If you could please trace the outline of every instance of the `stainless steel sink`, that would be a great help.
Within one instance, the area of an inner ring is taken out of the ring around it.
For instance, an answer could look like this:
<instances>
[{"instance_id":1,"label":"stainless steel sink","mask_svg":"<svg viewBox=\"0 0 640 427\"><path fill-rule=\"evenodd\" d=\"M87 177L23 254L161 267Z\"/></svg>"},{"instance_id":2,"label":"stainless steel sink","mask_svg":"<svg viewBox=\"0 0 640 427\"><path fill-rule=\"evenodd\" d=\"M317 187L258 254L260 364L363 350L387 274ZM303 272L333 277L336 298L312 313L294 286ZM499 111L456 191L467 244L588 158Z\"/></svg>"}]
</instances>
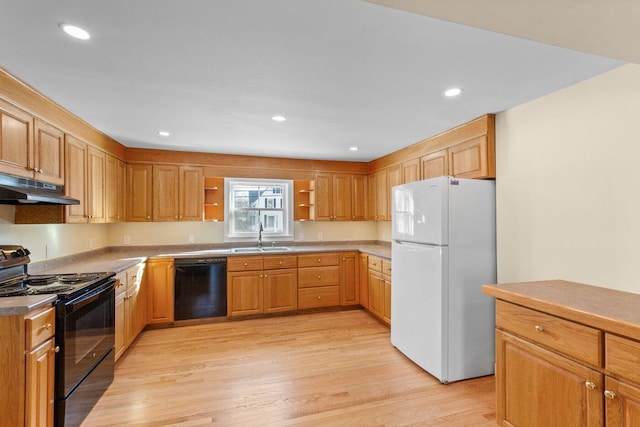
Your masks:
<instances>
[{"instance_id":1,"label":"stainless steel sink","mask_svg":"<svg viewBox=\"0 0 640 427\"><path fill-rule=\"evenodd\" d=\"M230 252L237 253L261 253L284 252L292 250L290 247L265 247L261 248L257 247L243 247L239 248L232 248Z\"/></svg>"}]
</instances>

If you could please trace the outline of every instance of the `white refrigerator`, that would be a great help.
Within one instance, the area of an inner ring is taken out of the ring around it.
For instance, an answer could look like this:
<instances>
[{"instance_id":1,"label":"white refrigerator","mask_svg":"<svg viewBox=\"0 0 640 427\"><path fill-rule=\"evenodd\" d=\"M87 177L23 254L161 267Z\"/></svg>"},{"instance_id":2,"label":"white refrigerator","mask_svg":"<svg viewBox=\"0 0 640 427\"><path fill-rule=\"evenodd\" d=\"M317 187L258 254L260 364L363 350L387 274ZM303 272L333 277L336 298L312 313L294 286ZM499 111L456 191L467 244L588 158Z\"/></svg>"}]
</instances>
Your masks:
<instances>
[{"instance_id":1,"label":"white refrigerator","mask_svg":"<svg viewBox=\"0 0 640 427\"><path fill-rule=\"evenodd\" d=\"M495 181L440 177L392 187L392 279L391 302L391 343L410 359L443 383L493 374L495 357L494 342L494 330L495 324L494 299L481 293L482 285L496 281Z\"/></svg>"}]
</instances>

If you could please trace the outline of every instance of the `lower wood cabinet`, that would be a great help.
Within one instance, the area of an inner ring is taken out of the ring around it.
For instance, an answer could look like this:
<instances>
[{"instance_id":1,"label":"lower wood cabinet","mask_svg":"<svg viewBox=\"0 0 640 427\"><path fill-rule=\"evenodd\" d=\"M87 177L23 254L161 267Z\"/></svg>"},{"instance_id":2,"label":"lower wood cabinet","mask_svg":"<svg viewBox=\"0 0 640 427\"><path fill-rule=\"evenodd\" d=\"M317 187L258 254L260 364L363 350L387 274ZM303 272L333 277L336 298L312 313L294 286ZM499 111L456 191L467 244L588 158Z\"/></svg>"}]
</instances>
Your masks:
<instances>
[{"instance_id":1,"label":"lower wood cabinet","mask_svg":"<svg viewBox=\"0 0 640 427\"><path fill-rule=\"evenodd\" d=\"M390 326L391 320L391 261L377 256L367 255L368 277L368 310L386 324Z\"/></svg>"},{"instance_id":2,"label":"lower wood cabinet","mask_svg":"<svg viewBox=\"0 0 640 427\"><path fill-rule=\"evenodd\" d=\"M278 256L260 257L252 256L250 257L236 257L228 258L227 265L227 310L229 316L237 316L290 311L296 310L298 305L297 284L297 256Z\"/></svg>"},{"instance_id":3,"label":"lower wood cabinet","mask_svg":"<svg viewBox=\"0 0 640 427\"><path fill-rule=\"evenodd\" d=\"M53 307L44 307L23 315L11 316L0 316L0 363L2 367L0 371L0 402L0 424L8 426L33 426L42 427L53 426L54 394L54 371L56 347L54 335L55 327L55 312Z\"/></svg>"},{"instance_id":4,"label":"lower wood cabinet","mask_svg":"<svg viewBox=\"0 0 640 427\"><path fill-rule=\"evenodd\" d=\"M298 288L299 308L304 309L336 306L340 306L340 255L337 253L318 253L318 254L298 255Z\"/></svg>"},{"instance_id":5,"label":"lower wood cabinet","mask_svg":"<svg viewBox=\"0 0 640 427\"><path fill-rule=\"evenodd\" d=\"M359 303L359 296L360 292L359 285L359 263L358 252L344 252L340 254L340 277L339 281L340 285L340 305L354 305Z\"/></svg>"},{"instance_id":6,"label":"lower wood cabinet","mask_svg":"<svg viewBox=\"0 0 640 427\"><path fill-rule=\"evenodd\" d=\"M359 256L359 278L358 282L359 290L359 301L360 305L366 309L370 308L369 307L369 285L368 262L368 254L360 253Z\"/></svg>"},{"instance_id":7,"label":"lower wood cabinet","mask_svg":"<svg viewBox=\"0 0 640 427\"><path fill-rule=\"evenodd\" d=\"M161 259L150 259L147 263L145 272L148 296L147 299L147 324L156 324L169 323L174 321L174 263L172 258L163 258Z\"/></svg>"},{"instance_id":8,"label":"lower wood cabinet","mask_svg":"<svg viewBox=\"0 0 640 427\"><path fill-rule=\"evenodd\" d=\"M115 359L117 361L144 328L147 321L147 291L144 279L145 264L142 263L115 276L120 282L116 290L115 317Z\"/></svg>"},{"instance_id":9,"label":"lower wood cabinet","mask_svg":"<svg viewBox=\"0 0 640 427\"><path fill-rule=\"evenodd\" d=\"M640 295L631 294L564 281L547 281L484 286L483 291L497 298L496 305L496 364L497 424L505 426L525 426L529 427L564 426L611 427L640 425L640 320L636 314L640 301Z\"/></svg>"}]
</instances>

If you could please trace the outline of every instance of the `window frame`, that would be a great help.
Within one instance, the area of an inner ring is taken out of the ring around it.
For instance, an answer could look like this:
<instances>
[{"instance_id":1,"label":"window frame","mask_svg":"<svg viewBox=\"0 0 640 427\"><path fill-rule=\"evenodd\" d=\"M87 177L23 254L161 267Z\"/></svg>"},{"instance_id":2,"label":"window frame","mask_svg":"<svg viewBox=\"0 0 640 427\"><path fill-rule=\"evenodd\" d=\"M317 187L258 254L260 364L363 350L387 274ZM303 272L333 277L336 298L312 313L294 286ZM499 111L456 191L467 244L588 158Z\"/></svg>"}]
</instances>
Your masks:
<instances>
[{"instance_id":1,"label":"window frame","mask_svg":"<svg viewBox=\"0 0 640 427\"><path fill-rule=\"evenodd\" d=\"M224 242L257 242L259 234L257 230L249 232L239 232L235 231L234 222L235 214L234 197L234 190L236 186L243 185L259 186L263 187L276 186L283 187L283 196L282 209L278 208L249 208L248 210L263 212L274 211L283 212L283 231L275 233L265 230L262 233L263 242L282 241L293 241L294 233L294 191L293 180L260 178L224 178L225 209L224 236Z\"/></svg>"}]
</instances>

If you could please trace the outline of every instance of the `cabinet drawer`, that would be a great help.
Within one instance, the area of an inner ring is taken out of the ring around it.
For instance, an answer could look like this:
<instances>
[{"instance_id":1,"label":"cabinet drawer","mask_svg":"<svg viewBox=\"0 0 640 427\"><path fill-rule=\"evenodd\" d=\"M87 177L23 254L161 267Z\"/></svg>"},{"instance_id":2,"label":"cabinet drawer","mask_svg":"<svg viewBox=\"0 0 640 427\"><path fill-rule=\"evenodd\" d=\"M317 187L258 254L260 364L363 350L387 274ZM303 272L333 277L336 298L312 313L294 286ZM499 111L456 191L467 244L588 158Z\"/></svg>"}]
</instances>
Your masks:
<instances>
[{"instance_id":1,"label":"cabinet drawer","mask_svg":"<svg viewBox=\"0 0 640 427\"><path fill-rule=\"evenodd\" d=\"M292 268L297 268L297 256L274 256L272 257L264 257L264 269L267 270L273 269Z\"/></svg>"},{"instance_id":2,"label":"cabinet drawer","mask_svg":"<svg viewBox=\"0 0 640 427\"><path fill-rule=\"evenodd\" d=\"M32 314L28 314L25 318L26 350L33 348L45 341L54 335L55 329L55 311L53 307L51 307Z\"/></svg>"},{"instance_id":3,"label":"cabinet drawer","mask_svg":"<svg viewBox=\"0 0 640 427\"><path fill-rule=\"evenodd\" d=\"M302 309L322 307L336 306L340 304L339 299L339 286L324 286L322 287L318 287L299 289L298 292L298 307Z\"/></svg>"},{"instance_id":4,"label":"cabinet drawer","mask_svg":"<svg viewBox=\"0 0 640 427\"><path fill-rule=\"evenodd\" d=\"M319 253L321 254L299 255L298 258L298 267L330 266L335 265L339 265L339 254L335 253Z\"/></svg>"},{"instance_id":5,"label":"cabinet drawer","mask_svg":"<svg viewBox=\"0 0 640 427\"><path fill-rule=\"evenodd\" d=\"M368 266L369 270L370 270L378 272L382 272L382 259L378 257L369 255L368 260Z\"/></svg>"},{"instance_id":6,"label":"cabinet drawer","mask_svg":"<svg viewBox=\"0 0 640 427\"><path fill-rule=\"evenodd\" d=\"M566 320L547 314L502 301L498 300L496 304L496 326L549 348L556 350L564 354L598 367L602 366L602 331Z\"/></svg>"},{"instance_id":7,"label":"cabinet drawer","mask_svg":"<svg viewBox=\"0 0 640 427\"><path fill-rule=\"evenodd\" d=\"M382 260L382 273L386 275L391 276L392 266L391 260L383 259Z\"/></svg>"},{"instance_id":8,"label":"cabinet drawer","mask_svg":"<svg viewBox=\"0 0 640 427\"><path fill-rule=\"evenodd\" d=\"M640 370L637 369L640 365L640 342L635 341L609 334L605 334L605 368L610 372L624 379L640 384Z\"/></svg>"},{"instance_id":9,"label":"cabinet drawer","mask_svg":"<svg viewBox=\"0 0 640 427\"><path fill-rule=\"evenodd\" d=\"M339 284L339 266L330 266L328 267L302 268L298 270L298 287L328 286Z\"/></svg>"},{"instance_id":10,"label":"cabinet drawer","mask_svg":"<svg viewBox=\"0 0 640 427\"><path fill-rule=\"evenodd\" d=\"M227 260L227 271L254 271L263 269L263 257L229 257Z\"/></svg>"}]
</instances>

